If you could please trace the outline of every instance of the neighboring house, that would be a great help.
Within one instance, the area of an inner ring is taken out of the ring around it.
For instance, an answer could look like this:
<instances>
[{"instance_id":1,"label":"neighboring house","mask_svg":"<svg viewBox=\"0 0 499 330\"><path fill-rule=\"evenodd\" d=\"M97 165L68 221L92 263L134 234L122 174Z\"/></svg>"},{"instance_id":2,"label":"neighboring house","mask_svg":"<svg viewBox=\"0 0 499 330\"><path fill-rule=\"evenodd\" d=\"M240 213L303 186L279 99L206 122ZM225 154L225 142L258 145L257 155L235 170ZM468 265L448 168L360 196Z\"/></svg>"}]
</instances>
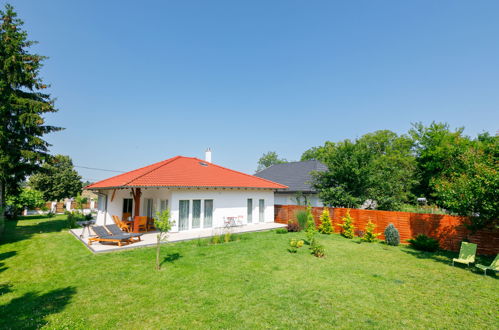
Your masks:
<instances>
[{"instance_id":1,"label":"neighboring house","mask_svg":"<svg viewBox=\"0 0 499 330\"><path fill-rule=\"evenodd\" d=\"M310 161L292 162L276 164L256 173L255 175L262 178L288 186L287 189L276 191L274 196L275 204L280 205L305 205L309 203L313 206L323 207L323 202L319 199L318 194L312 184L313 179L311 172L316 171L327 171L327 166L316 160L308 160Z\"/></svg>"},{"instance_id":2,"label":"neighboring house","mask_svg":"<svg viewBox=\"0 0 499 330\"><path fill-rule=\"evenodd\" d=\"M150 218L155 216L156 212L169 208L174 222L173 231L198 230L196 229L223 227L227 220L235 221L239 224L245 224L274 221L274 191L287 188L287 186L264 179L225 168L211 163L211 152L207 151L207 160L188 157L178 156L94 183L84 188L94 191L99 196L97 221L98 225L113 223L112 216L115 215L127 219L136 215L146 216Z\"/></svg>"}]
</instances>

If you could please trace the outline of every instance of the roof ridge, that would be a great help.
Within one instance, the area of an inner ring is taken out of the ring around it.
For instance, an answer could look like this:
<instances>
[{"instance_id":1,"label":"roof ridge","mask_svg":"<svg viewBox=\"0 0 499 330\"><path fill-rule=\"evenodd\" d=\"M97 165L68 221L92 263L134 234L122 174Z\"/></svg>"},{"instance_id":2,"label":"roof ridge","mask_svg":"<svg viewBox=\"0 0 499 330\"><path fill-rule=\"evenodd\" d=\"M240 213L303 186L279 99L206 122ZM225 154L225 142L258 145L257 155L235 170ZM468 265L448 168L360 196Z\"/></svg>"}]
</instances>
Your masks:
<instances>
[{"instance_id":1,"label":"roof ridge","mask_svg":"<svg viewBox=\"0 0 499 330\"><path fill-rule=\"evenodd\" d=\"M212 165L229 171L247 176L254 178L260 179L260 180L275 184L285 187L285 185L269 180L259 177L242 172L230 169L213 163L202 160L196 157L191 157L196 160L208 163Z\"/></svg>"},{"instance_id":2,"label":"roof ridge","mask_svg":"<svg viewBox=\"0 0 499 330\"><path fill-rule=\"evenodd\" d=\"M127 185L136 180L168 164L182 157L184 157L179 155L178 155L173 157L159 162L148 166L152 166L156 164L163 163L160 165L155 167L149 171L146 172L132 179L124 184L125 185ZM147 166L146 166L142 168L149 167Z\"/></svg>"}]
</instances>

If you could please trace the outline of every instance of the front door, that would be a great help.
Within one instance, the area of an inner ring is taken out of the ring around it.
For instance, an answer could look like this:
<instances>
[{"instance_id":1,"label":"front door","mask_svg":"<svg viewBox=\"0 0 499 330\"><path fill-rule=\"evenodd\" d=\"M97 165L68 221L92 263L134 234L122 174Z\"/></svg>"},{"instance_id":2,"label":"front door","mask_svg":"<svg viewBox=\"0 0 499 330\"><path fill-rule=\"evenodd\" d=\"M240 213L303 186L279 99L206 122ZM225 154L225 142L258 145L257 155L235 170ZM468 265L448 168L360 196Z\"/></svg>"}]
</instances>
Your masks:
<instances>
[{"instance_id":1,"label":"front door","mask_svg":"<svg viewBox=\"0 0 499 330\"><path fill-rule=\"evenodd\" d=\"M179 203L179 231L188 230L189 216L189 200L180 200Z\"/></svg>"}]
</instances>

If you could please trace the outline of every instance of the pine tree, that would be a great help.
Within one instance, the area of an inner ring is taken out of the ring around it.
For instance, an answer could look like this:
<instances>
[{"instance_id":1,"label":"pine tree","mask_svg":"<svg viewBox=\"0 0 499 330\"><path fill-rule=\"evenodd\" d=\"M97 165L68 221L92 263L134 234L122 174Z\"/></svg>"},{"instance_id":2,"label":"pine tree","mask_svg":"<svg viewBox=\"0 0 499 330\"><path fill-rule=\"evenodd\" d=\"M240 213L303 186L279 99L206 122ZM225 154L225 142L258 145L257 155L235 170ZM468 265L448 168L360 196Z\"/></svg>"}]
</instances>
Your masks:
<instances>
[{"instance_id":1,"label":"pine tree","mask_svg":"<svg viewBox=\"0 0 499 330\"><path fill-rule=\"evenodd\" d=\"M367 224L365 233L362 238L363 241L368 242L373 242L377 240L377 237L381 234L379 233L375 233L375 231L376 225L369 219Z\"/></svg>"},{"instance_id":2,"label":"pine tree","mask_svg":"<svg viewBox=\"0 0 499 330\"><path fill-rule=\"evenodd\" d=\"M307 215L306 232L307 240L310 245L314 244L315 235L317 231L315 221L313 217L312 210L311 206L307 206Z\"/></svg>"},{"instance_id":3,"label":"pine tree","mask_svg":"<svg viewBox=\"0 0 499 330\"><path fill-rule=\"evenodd\" d=\"M321 222L318 229L320 233L325 234L329 234L333 233L333 228L332 223L330 217L329 209L325 206L322 213L320 218L320 222Z\"/></svg>"},{"instance_id":4,"label":"pine tree","mask_svg":"<svg viewBox=\"0 0 499 330\"><path fill-rule=\"evenodd\" d=\"M352 239L354 236L354 230L355 228L353 219L350 215L349 211L348 209L346 215L341 219L345 222L344 223L340 225L342 229L342 235L347 238Z\"/></svg>"},{"instance_id":5,"label":"pine tree","mask_svg":"<svg viewBox=\"0 0 499 330\"><path fill-rule=\"evenodd\" d=\"M12 6L7 4L4 10L0 10L0 113L1 117L0 136L0 210L4 209L6 194L15 195L19 194L19 185L27 176L38 171L42 162L49 158L48 151L49 144L42 139L44 135L62 128L46 125L43 115L57 111L54 107L54 102L50 95L43 92L48 86L41 81L40 70L45 56L29 53L29 48L37 42L27 40L27 32L22 29L23 22L18 18Z\"/></svg>"}]
</instances>

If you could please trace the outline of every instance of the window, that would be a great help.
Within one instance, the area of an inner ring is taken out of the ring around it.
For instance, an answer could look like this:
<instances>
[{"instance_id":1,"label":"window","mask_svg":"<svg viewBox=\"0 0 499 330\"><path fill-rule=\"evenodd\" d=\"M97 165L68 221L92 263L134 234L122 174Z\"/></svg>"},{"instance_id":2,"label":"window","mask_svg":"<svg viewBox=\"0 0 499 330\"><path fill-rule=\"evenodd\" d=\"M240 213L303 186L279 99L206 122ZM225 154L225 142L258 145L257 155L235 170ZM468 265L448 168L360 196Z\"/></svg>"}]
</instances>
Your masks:
<instances>
[{"instance_id":1,"label":"window","mask_svg":"<svg viewBox=\"0 0 499 330\"><path fill-rule=\"evenodd\" d=\"M201 200L193 200L193 204L192 209L193 207L192 214L192 228L200 228L201 207Z\"/></svg>"},{"instance_id":2,"label":"window","mask_svg":"<svg viewBox=\"0 0 499 330\"><path fill-rule=\"evenodd\" d=\"M247 223L251 223L252 221L252 207L253 209L252 199L247 199Z\"/></svg>"},{"instance_id":3,"label":"window","mask_svg":"<svg viewBox=\"0 0 499 330\"><path fill-rule=\"evenodd\" d=\"M204 211L203 228L208 228L212 227L213 209L213 200L204 200Z\"/></svg>"},{"instance_id":4,"label":"window","mask_svg":"<svg viewBox=\"0 0 499 330\"><path fill-rule=\"evenodd\" d=\"M133 199L130 199L126 198L124 199L123 200L123 213L129 213L130 215L132 214L133 204Z\"/></svg>"},{"instance_id":5,"label":"window","mask_svg":"<svg viewBox=\"0 0 499 330\"><path fill-rule=\"evenodd\" d=\"M180 200L179 203L179 229L180 231L184 230L188 230L189 226L189 200Z\"/></svg>"},{"instance_id":6,"label":"window","mask_svg":"<svg viewBox=\"0 0 499 330\"><path fill-rule=\"evenodd\" d=\"M259 220L260 222L264 222L264 215L265 207L265 203L264 199L260 199L259 202Z\"/></svg>"},{"instance_id":7,"label":"window","mask_svg":"<svg viewBox=\"0 0 499 330\"><path fill-rule=\"evenodd\" d=\"M168 201L167 199L165 200L160 200L160 209L159 211L161 212L167 209L168 209Z\"/></svg>"}]
</instances>

